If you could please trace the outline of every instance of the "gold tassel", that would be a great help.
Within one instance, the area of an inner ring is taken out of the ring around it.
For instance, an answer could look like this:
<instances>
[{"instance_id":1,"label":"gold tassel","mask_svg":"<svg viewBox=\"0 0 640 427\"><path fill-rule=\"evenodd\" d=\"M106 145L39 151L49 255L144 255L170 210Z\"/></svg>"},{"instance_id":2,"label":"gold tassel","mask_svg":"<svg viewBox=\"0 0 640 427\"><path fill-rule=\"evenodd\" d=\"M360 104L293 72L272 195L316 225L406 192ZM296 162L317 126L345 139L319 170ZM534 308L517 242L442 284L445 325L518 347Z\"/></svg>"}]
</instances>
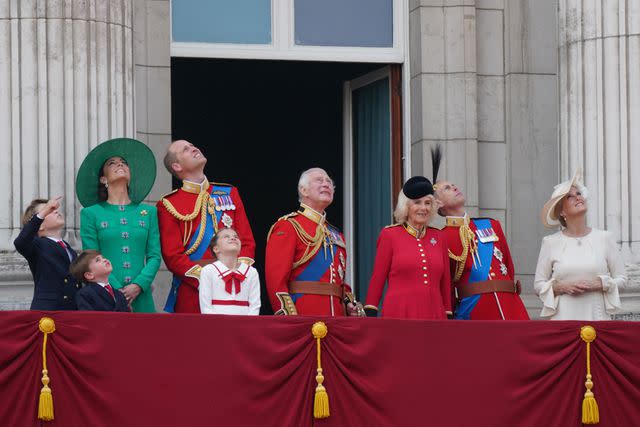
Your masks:
<instances>
[{"instance_id":1,"label":"gold tassel","mask_svg":"<svg viewBox=\"0 0 640 427\"><path fill-rule=\"evenodd\" d=\"M312 327L312 332L313 336L316 340L317 346L317 373L316 377L317 385L315 392L314 405L314 418L319 419L328 418L330 414L328 394L323 384L324 379L323 372L321 365L321 339L327 336L328 330L324 322L315 322Z\"/></svg>"},{"instance_id":2,"label":"gold tassel","mask_svg":"<svg viewBox=\"0 0 640 427\"><path fill-rule=\"evenodd\" d=\"M593 392L592 391L593 385L590 364L590 343L594 341L596 337L596 330L591 326L583 326L580 332L580 336L586 344L586 354L587 372L585 384L586 390L582 405L582 424L598 424L600 420L599 417L599 409Z\"/></svg>"},{"instance_id":3,"label":"gold tassel","mask_svg":"<svg viewBox=\"0 0 640 427\"><path fill-rule=\"evenodd\" d=\"M47 336L55 331L55 324L52 318L44 317L40 319L38 327L40 331L44 333L42 352L43 361L42 380L43 387L42 387L39 398L38 413L38 419L45 421L50 421L54 419L54 413L52 393L51 389L49 385L50 380L48 376L48 372L46 364L46 352Z\"/></svg>"}]
</instances>

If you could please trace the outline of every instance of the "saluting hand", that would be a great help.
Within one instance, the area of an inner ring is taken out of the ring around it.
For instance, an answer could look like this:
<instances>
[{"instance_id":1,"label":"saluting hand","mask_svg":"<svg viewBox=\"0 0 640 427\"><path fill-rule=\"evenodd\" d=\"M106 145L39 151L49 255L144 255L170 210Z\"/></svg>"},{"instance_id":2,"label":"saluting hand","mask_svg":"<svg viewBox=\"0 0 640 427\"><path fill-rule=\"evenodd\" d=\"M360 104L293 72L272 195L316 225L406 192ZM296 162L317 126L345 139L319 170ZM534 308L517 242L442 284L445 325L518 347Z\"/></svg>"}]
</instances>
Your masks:
<instances>
[{"instance_id":1,"label":"saluting hand","mask_svg":"<svg viewBox=\"0 0 640 427\"><path fill-rule=\"evenodd\" d=\"M60 201L62 200L62 196L56 196L48 201L40 211L39 216L43 218L47 216L49 214L59 209L60 205Z\"/></svg>"}]
</instances>

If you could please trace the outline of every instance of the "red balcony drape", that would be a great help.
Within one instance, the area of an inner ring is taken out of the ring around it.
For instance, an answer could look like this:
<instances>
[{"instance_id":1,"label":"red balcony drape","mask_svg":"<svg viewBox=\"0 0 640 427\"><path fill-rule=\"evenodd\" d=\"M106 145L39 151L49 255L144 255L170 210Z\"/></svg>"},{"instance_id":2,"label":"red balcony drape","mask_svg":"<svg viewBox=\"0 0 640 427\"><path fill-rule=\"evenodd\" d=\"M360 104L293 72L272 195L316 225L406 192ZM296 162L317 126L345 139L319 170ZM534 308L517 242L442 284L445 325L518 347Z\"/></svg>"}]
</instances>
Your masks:
<instances>
[{"instance_id":1,"label":"red balcony drape","mask_svg":"<svg viewBox=\"0 0 640 427\"><path fill-rule=\"evenodd\" d=\"M582 322L514 321L510 322L414 321L371 319L320 319L309 317L259 317L30 311L26 312L0 312L0 424L6 426L220 426L460 426L581 427L581 408L586 370L585 344L578 336ZM600 426L640 426L640 324L632 322L591 322L598 333L590 355L595 394L600 410ZM48 337L47 359L56 419L45 423L36 418L42 366L42 336L37 323L45 315L55 320L56 331ZM322 361L332 416L322 420L312 419L317 352L310 328L316 320L324 320L330 333L322 341Z\"/></svg>"}]
</instances>

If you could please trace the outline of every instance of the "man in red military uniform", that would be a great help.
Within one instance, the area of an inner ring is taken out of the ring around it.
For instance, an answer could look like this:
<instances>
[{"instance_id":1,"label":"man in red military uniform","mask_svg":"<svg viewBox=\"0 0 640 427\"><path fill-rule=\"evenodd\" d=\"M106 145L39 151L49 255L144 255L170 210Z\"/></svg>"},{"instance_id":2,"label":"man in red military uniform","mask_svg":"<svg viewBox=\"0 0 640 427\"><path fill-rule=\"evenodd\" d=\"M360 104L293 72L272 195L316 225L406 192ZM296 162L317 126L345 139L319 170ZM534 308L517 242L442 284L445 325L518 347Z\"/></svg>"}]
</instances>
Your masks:
<instances>
[{"instance_id":1,"label":"man in red military uniform","mask_svg":"<svg viewBox=\"0 0 640 427\"><path fill-rule=\"evenodd\" d=\"M249 264L253 263L255 244L252 232L238 190L231 185L209 182L204 174L204 168L207 160L200 150L189 142L184 140L177 140L170 144L164 159L165 166L170 173L183 182L182 187L163 197L157 204L158 217L162 255L168 269L174 276L171 289L164 310L169 312L200 313L198 289L201 265L211 262L214 257L209 245L216 232L223 227L234 228L240 237L242 246L239 259Z\"/></svg>"},{"instance_id":2,"label":"man in red military uniform","mask_svg":"<svg viewBox=\"0 0 640 427\"><path fill-rule=\"evenodd\" d=\"M436 181L440 160L439 147L432 152L435 194L442 207L438 211L446 220L446 225L443 230L447 236L449 251L452 284L458 304L453 318L465 320L528 320L529 316L519 296L520 284L514 280L515 273L509 247L499 221L489 218L469 218L465 210L465 196L455 184L445 180Z\"/></svg>"},{"instance_id":3,"label":"man in red military uniform","mask_svg":"<svg viewBox=\"0 0 640 427\"><path fill-rule=\"evenodd\" d=\"M364 315L361 304L355 302L349 286L344 283L346 267L346 245L343 235L333 226L326 221L325 209L333 202L334 188L333 182L324 170L316 167L302 173L298 186L300 209L279 219L271 228L267 239L265 272L267 292L275 314L327 316Z\"/></svg>"}]
</instances>

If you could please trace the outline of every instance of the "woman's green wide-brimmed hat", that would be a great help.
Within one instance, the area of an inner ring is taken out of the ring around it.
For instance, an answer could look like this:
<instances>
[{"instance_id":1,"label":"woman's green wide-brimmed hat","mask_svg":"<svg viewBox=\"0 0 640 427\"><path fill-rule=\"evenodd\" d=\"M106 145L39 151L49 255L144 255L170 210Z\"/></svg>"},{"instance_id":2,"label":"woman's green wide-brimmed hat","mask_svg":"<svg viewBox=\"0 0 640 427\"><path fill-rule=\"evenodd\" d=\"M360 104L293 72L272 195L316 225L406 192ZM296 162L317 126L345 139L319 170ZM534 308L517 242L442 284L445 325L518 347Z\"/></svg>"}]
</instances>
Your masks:
<instances>
[{"instance_id":1,"label":"woman's green wide-brimmed hat","mask_svg":"<svg viewBox=\"0 0 640 427\"><path fill-rule=\"evenodd\" d=\"M79 169L76 180L76 194L82 206L87 207L100 202L98 195L98 186L100 174L100 170L107 159L116 156L122 157L128 163L130 171L129 197L133 203L139 203L148 195L152 188L156 177L156 162L152 151L143 143L135 139L123 138L118 138L103 142L94 148L83 161Z\"/></svg>"}]
</instances>

